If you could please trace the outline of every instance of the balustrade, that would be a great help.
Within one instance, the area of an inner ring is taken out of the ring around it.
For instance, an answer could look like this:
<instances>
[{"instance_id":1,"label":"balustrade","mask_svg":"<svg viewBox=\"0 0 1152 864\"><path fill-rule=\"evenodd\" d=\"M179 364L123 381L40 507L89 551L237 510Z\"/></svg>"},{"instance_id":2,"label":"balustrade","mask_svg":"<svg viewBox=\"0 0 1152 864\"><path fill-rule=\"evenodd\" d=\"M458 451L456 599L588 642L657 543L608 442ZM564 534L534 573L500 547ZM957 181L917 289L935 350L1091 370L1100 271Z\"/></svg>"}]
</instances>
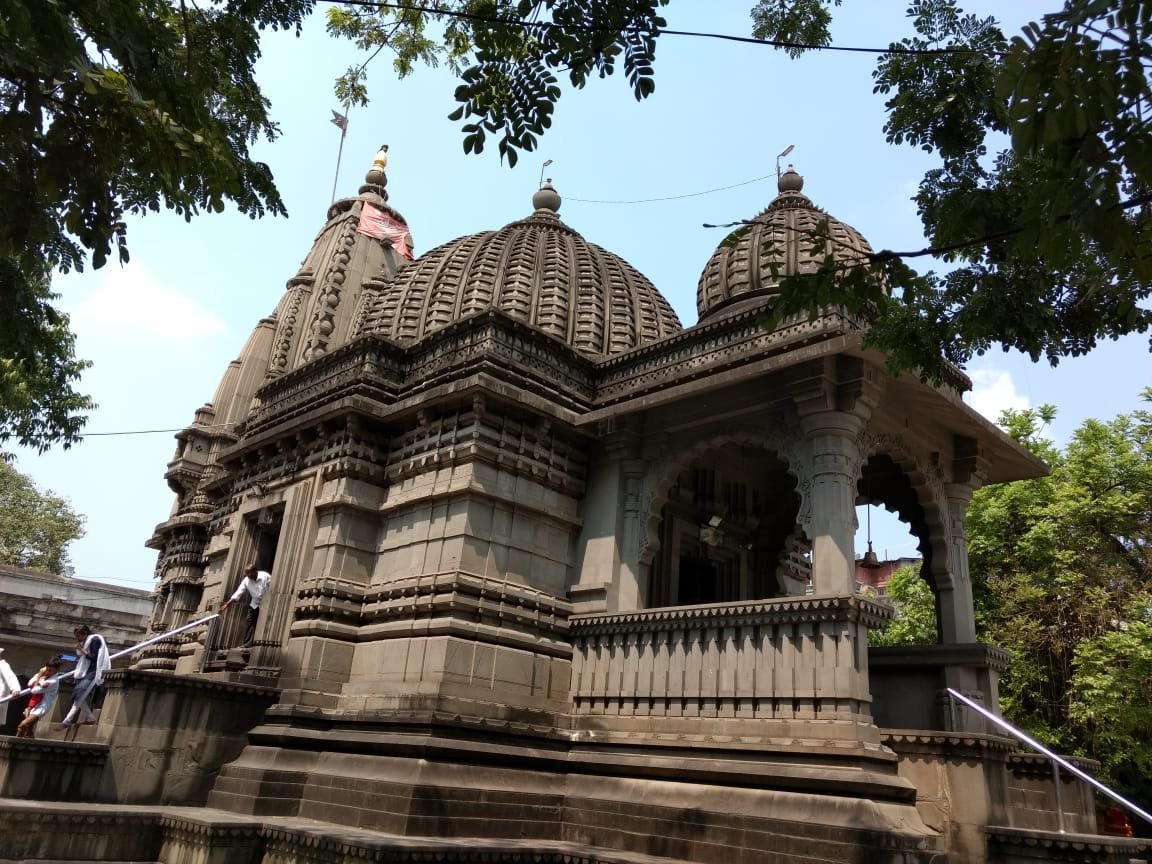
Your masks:
<instances>
[{"instance_id":1,"label":"balustrade","mask_svg":"<svg viewBox=\"0 0 1152 864\"><path fill-rule=\"evenodd\" d=\"M572 694L576 715L645 717L702 717L787 720L866 720L870 717L866 659L866 627L879 625L891 614L887 607L859 597L794 597L742 603L656 609L619 614L575 615L570 620L574 649Z\"/></svg>"}]
</instances>

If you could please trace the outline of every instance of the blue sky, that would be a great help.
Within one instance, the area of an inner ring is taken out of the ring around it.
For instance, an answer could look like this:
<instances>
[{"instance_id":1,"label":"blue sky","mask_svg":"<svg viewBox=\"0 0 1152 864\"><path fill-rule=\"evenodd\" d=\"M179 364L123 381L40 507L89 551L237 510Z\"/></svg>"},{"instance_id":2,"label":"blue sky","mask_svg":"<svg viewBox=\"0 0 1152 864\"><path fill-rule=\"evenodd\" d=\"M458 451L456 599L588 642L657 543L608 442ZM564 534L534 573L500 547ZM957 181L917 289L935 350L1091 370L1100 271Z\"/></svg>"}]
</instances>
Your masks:
<instances>
[{"instance_id":1,"label":"blue sky","mask_svg":"<svg viewBox=\"0 0 1152 864\"><path fill-rule=\"evenodd\" d=\"M560 216L590 240L624 257L657 284L687 325L694 323L696 280L723 233L700 226L753 216L774 197L776 154L794 144L789 161L806 179L805 192L821 207L860 230L875 248L918 249L926 245L910 197L930 161L916 150L884 144L882 98L872 93L873 55L819 52L794 61L767 47L696 38L662 37L658 47L655 96L637 104L620 74L563 96L538 152L524 155L514 170L500 163L494 147L480 156L464 156L457 124L448 121L455 82L445 70L422 70L398 82L384 52L368 66L372 105L352 110L337 195L353 195L379 144L390 144L389 200L409 220L418 254L458 236L496 228L528 214L544 160L553 160L545 172L564 198ZM185 221L164 213L129 223L130 265L59 277L55 284L78 335L79 354L95 362L82 384L100 405L87 426L91 433L180 428L208 399L257 320L270 313L322 225L333 187L339 132L330 122L333 78L365 57L350 44L326 37L320 13L307 22L304 35L270 34L258 70L283 135L274 143L256 145L257 156L271 165L291 216L253 221L232 212ZM142 545L173 504L162 474L176 447L171 433L92 436L76 447L41 455L19 450L17 466L43 487L65 496L88 518L88 534L71 548L77 577L150 588L156 554ZM1148 341L1140 336L1103 346L1088 357L1064 362L1055 370L997 351L968 368L977 386L969 402L994 419L1002 408L1057 403L1061 412L1049 434L1062 442L1082 420L1132 410L1149 378ZM837 11L836 44L881 46L908 33L903 1L849 0ZM748 35L751 0L673 1L665 14L672 29ZM1052 0L980 1L967 7L983 15L995 11L1011 32L1056 5ZM905 531L874 510L875 549L894 557L913 552ZM688 197L644 203L593 203Z\"/></svg>"}]
</instances>

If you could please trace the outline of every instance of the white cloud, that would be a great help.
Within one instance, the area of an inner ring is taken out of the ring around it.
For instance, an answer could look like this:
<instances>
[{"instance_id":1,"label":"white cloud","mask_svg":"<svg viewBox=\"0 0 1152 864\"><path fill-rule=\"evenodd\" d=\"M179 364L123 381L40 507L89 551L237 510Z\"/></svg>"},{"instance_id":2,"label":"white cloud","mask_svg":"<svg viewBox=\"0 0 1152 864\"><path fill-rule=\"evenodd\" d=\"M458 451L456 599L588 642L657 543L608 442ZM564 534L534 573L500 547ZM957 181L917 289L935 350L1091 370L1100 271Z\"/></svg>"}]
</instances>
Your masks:
<instances>
[{"instance_id":1,"label":"white cloud","mask_svg":"<svg viewBox=\"0 0 1152 864\"><path fill-rule=\"evenodd\" d=\"M71 308L74 329L78 332L98 327L105 335L110 335L109 331L136 339L153 337L166 343L186 343L224 332L227 328L223 320L211 312L198 306L194 299L162 285L137 265L130 264L122 268L111 265L102 273L98 288Z\"/></svg>"},{"instance_id":2,"label":"white cloud","mask_svg":"<svg viewBox=\"0 0 1152 864\"><path fill-rule=\"evenodd\" d=\"M1018 392L1013 376L1008 371L992 368L984 368L969 371L973 384L973 389L967 396L968 403L985 417L995 422L999 419L1001 412L1007 409L1022 410L1030 407L1030 401L1027 396Z\"/></svg>"}]
</instances>

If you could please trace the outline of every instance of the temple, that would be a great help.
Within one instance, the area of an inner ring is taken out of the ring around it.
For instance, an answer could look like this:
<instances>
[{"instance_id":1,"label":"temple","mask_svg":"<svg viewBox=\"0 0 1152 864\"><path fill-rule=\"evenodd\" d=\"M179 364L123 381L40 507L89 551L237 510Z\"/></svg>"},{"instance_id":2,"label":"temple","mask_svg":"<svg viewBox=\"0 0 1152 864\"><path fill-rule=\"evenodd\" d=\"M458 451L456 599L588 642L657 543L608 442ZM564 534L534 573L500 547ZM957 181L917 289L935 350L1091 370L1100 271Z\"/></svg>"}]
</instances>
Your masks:
<instances>
[{"instance_id":1,"label":"temple","mask_svg":"<svg viewBox=\"0 0 1152 864\"><path fill-rule=\"evenodd\" d=\"M148 543L159 552L153 636L218 611L251 562L272 575L252 645L243 645L244 604L231 607L208 627L150 646L130 669L111 673L105 708L88 741L6 741L0 750L0 853L40 861L333 862L353 861L838 862L1130 861L1146 846L1097 835L1091 792L990 728L982 716L949 698L948 687L995 712L1006 653L977 642L964 527L967 502L978 487L1044 475L1046 466L962 401L971 382L956 368L939 384L886 370L886 357L863 345L871 313L838 307L767 326L782 278L872 262L868 241L812 203L792 167L779 177L779 195L702 263L696 325L685 327L656 287L624 260L586 239L560 219L561 196L545 183L524 219L454 240L410 260L407 221L389 202L383 152L355 197L334 202L310 253L179 440L165 475L176 502ZM888 603L854 592L855 507L866 502L895 511L919 541L923 577L937 597L939 645L869 650L867 632L893 615Z\"/></svg>"}]
</instances>

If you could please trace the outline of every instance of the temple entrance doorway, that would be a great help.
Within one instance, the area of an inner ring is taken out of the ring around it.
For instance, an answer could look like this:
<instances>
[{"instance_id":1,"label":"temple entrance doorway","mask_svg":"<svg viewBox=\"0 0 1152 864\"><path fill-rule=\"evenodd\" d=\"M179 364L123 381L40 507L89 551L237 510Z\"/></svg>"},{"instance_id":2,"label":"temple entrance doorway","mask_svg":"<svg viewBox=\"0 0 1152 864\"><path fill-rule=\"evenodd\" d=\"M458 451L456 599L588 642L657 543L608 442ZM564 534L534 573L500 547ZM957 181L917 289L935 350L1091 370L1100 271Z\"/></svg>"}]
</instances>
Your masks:
<instances>
[{"instance_id":1,"label":"temple entrance doorway","mask_svg":"<svg viewBox=\"0 0 1152 864\"><path fill-rule=\"evenodd\" d=\"M789 472L787 463L771 450L731 442L697 457L679 472L661 510L658 532L659 542L650 567L649 607L695 605L763 599L804 593L809 579L808 544L796 523L800 505L796 478Z\"/></svg>"}]
</instances>

